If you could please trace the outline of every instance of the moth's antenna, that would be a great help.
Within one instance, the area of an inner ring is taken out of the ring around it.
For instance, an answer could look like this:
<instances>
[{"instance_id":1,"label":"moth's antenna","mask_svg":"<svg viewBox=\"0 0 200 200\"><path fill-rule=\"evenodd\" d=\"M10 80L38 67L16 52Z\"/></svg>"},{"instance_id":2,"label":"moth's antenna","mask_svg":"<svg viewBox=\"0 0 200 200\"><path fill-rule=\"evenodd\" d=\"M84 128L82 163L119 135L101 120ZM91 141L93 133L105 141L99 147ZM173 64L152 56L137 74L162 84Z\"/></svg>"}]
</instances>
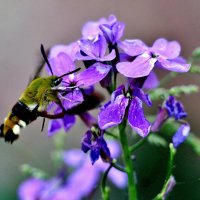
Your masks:
<instances>
[{"instance_id":1,"label":"moth's antenna","mask_svg":"<svg viewBox=\"0 0 200 200\"><path fill-rule=\"evenodd\" d=\"M58 77L59 78L61 78L65 76L76 72L80 70L82 68L78 68L74 70L64 74Z\"/></svg>"},{"instance_id":2,"label":"moth's antenna","mask_svg":"<svg viewBox=\"0 0 200 200\"><path fill-rule=\"evenodd\" d=\"M50 64L47 58L44 48L43 44L41 44L41 52L44 59L47 64L47 65L49 68L52 75L53 75L53 72Z\"/></svg>"}]
</instances>

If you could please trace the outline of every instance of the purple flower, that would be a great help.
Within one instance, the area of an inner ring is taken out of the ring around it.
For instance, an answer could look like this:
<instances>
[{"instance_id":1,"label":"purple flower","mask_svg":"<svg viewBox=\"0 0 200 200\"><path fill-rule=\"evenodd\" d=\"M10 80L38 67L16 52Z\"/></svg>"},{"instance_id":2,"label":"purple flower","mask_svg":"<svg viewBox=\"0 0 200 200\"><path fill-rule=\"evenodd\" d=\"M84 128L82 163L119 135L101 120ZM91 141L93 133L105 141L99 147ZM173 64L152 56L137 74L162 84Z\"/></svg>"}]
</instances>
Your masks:
<instances>
[{"instance_id":1,"label":"purple flower","mask_svg":"<svg viewBox=\"0 0 200 200\"><path fill-rule=\"evenodd\" d=\"M149 106L151 106L151 102L148 97L148 95L145 95L143 91L141 89L134 87L132 90L131 94L129 93L125 94L125 88L123 85L119 87L112 93L111 98L111 100L101 108L101 110L98 116L98 120L99 126L102 129L106 129L119 124L123 121L124 117L127 117L130 125L139 135L143 137L147 136L150 130L151 125L145 117L143 111L142 105L142 101L146 103Z\"/></svg>"},{"instance_id":2,"label":"purple flower","mask_svg":"<svg viewBox=\"0 0 200 200\"><path fill-rule=\"evenodd\" d=\"M161 107L157 116L152 126L151 130L154 131L159 131L159 130L165 121L170 118L173 118L181 123L181 125L177 131L172 138L172 141L175 148L177 148L180 144L184 142L188 135L190 130L190 127L188 123L184 121L180 121L187 116L187 114L184 110L184 108L181 102L176 100L173 96L169 96L169 98L164 102L162 107Z\"/></svg>"},{"instance_id":3,"label":"purple flower","mask_svg":"<svg viewBox=\"0 0 200 200\"><path fill-rule=\"evenodd\" d=\"M77 59L82 60L94 60L103 62L104 61L109 61L113 60L116 56L114 48L109 54L106 55L107 45L107 43L105 37L102 35L98 35L93 39L83 39L79 40L80 49L80 53L77 53Z\"/></svg>"},{"instance_id":4,"label":"purple flower","mask_svg":"<svg viewBox=\"0 0 200 200\"><path fill-rule=\"evenodd\" d=\"M50 137L54 135L62 128L64 128L65 132L67 132L75 123L76 122L75 115L68 115L66 114L63 118L59 119L50 120L48 126L48 136Z\"/></svg>"},{"instance_id":5,"label":"purple flower","mask_svg":"<svg viewBox=\"0 0 200 200\"><path fill-rule=\"evenodd\" d=\"M173 146L176 148L185 141L188 136L190 131L190 127L189 124L182 124L172 138Z\"/></svg>"},{"instance_id":6,"label":"purple flower","mask_svg":"<svg viewBox=\"0 0 200 200\"><path fill-rule=\"evenodd\" d=\"M90 87L96 83L100 81L107 75L111 68L111 66L102 64L97 62L91 66L87 69L79 73L75 73L64 77L63 78L62 86L58 86L57 88L53 88L59 90L58 96L65 110L68 110L80 104L84 101L84 89L86 89L86 93L88 93L88 87ZM60 76L66 73L75 69L75 65L73 61L67 54L63 53L59 53L55 58L50 59L50 64L51 64L54 75ZM48 135L50 136L54 134L64 125L65 130L68 130L75 122L75 117L70 115L66 115L63 119L53 120L50 121ZM54 114L58 114L62 111L59 105L54 103L55 108L54 110Z\"/></svg>"},{"instance_id":7,"label":"purple flower","mask_svg":"<svg viewBox=\"0 0 200 200\"><path fill-rule=\"evenodd\" d=\"M164 102L162 107L161 107L157 116L151 128L152 131L158 131L164 122L169 118L174 118L175 120L179 120L184 118L188 115L187 114L184 110L183 104L179 101L178 101L173 97L175 96L169 96L169 98Z\"/></svg>"},{"instance_id":8,"label":"purple flower","mask_svg":"<svg viewBox=\"0 0 200 200\"><path fill-rule=\"evenodd\" d=\"M100 174L105 171L108 167L110 163L106 163L101 160L96 161L94 165L91 164L91 161L88 155L83 153L81 150L77 149L76 150L72 150L68 151L64 154L64 159L67 165L72 167L76 167L76 169L73 174L69 177L68 181L73 187L73 191L78 190L77 193L81 193L82 197L85 196L91 192L97 185L100 178ZM120 188L124 188L126 186L127 182L127 178L126 173L120 171L114 168L112 168L109 173L108 177L116 186ZM113 158L115 158L119 157L121 153L119 144L115 141L108 141L108 147ZM81 185L83 187L77 187L77 185Z\"/></svg>"},{"instance_id":9,"label":"purple flower","mask_svg":"<svg viewBox=\"0 0 200 200\"><path fill-rule=\"evenodd\" d=\"M37 199L44 200L80 200L89 195L96 187L99 181L101 173L105 171L109 165L109 164L103 162L99 160L94 164L96 165L91 165L90 158L79 149L74 149L67 151L63 152L63 159L66 165L74 169L70 175L67 178L65 177L58 176L45 180L34 178L30 178L25 181L19 186L18 191L18 196L20 200L33 200ZM122 188L126 187L127 182L127 178L126 173L121 172L113 168L109 171L108 177L117 187ZM112 156L116 158L120 156L120 148L118 143L111 140L108 144L111 151Z\"/></svg>"},{"instance_id":10,"label":"purple flower","mask_svg":"<svg viewBox=\"0 0 200 200\"><path fill-rule=\"evenodd\" d=\"M156 88L159 84L159 81L156 75L152 70L144 83L143 87L141 88L149 90L152 89Z\"/></svg>"},{"instance_id":11,"label":"purple flower","mask_svg":"<svg viewBox=\"0 0 200 200\"><path fill-rule=\"evenodd\" d=\"M175 100L174 96L169 96L168 100L165 103L165 107L168 113L168 117L172 117L176 119L177 120L184 118L188 115L187 114L184 110L183 104L180 102Z\"/></svg>"},{"instance_id":12,"label":"purple flower","mask_svg":"<svg viewBox=\"0 0 200 200\"><path fill-rule=\"evenodd\" d=\"M125 24L116 20L118 19L116 17L112 15L112 16L109 17L112 18L112 23L105 24L101 24L99 27L103 33L103 35L104 35L106 39L109 44L114 44L118 42L123 35L124 34Z\"/></svg>"},{"instance_id":13,"label":"purple flower","mask_svg":"<svg viewBox=\"0 0 200 200\"><path fill-rule=\"evenodd\" d=\"M67 187L66 188L63 184L61 179L57 177L54 177L48 180L44 180L35 178L30 178L22 183L19 187L18 190L18 196L20 200L34 200L38 199L43 200L77 200L77 198L74 198L73 194L70 194L70 192Z\"/></svg>"},{"instance_id":14,"label":"purple flower","mask_svg":"<svg viewBox=\"0 0 200 200\"><path fill-rule=\"evenodd\" d=\"M49 59L57 57L59 53L64 53L68 55L72 61L75 61L76 59L76 55L79 50L79 46L78 42L74 42L68 45L56 45L51 48L49 54Z\"/></svg>"},{"instance_id":15,"label":"purple flower","mask_svg":"<svg viewBox=\"0 0 200 200\"><path fill-rule=\"evenodd\" d=\"M92 162L93 165L99 158L101 156L102 159L106 162L111 162L112 160L110 153L110 151L104 138L103 137L103 131L101 130L97 130L91 131L93 130L88 130L85 134L83 138L81 143L82 147L81 146L82 151L86 153L90 150L90 158Z\"/></svg>"},{"instance_id":16,"label":"purple flower","mask_svg":"<svg viewBox=\"0 0 200 200\"><path fill-rule=\"evenodd\" d=\"M181 49L179 43L175 41L168 42L165 38L160 38L155 41L152 47L149 47L144 43L140 40L126 40L120 43L119 42L119 47L128 55L133 57L132 61L119 62L116 67L119 72L125 76L135 78L143 77L144 76L148 76L152 70L155 66L163 68L171 71L180 72L186 72L190 69L190 64L188 64L181 58L179 58L180 51Z\"/></svg>"},{"instance_id":17,"label":"purple flower","mask_svg":"<svg viewBox=\"0 0 200 200\"><path fill-rule=\"evenodd\" d=\"M38 198L38 194L45 183L45 181L40 179L35 178L31 178L23 182L20 186L18 190L18 195L20 200L34 200Z\"/></svg>"},{"instance_id":18,"label":"purple flower","mask_svg":"<svg viewBox=\"0 0 200 200\"><path fill-rule=\"evenodd\" d=\"M98 21L97 22L91 21L88 22L83 26L82 31L83 38L87 39L91 39L95 38L98 34L103 34L107 41L109 43L113 44L117 42L123 35L125 26L124 23L118 21L115 15L110 15L108 19L104 18L102 18Z\"/></svg>"}]
</instances>

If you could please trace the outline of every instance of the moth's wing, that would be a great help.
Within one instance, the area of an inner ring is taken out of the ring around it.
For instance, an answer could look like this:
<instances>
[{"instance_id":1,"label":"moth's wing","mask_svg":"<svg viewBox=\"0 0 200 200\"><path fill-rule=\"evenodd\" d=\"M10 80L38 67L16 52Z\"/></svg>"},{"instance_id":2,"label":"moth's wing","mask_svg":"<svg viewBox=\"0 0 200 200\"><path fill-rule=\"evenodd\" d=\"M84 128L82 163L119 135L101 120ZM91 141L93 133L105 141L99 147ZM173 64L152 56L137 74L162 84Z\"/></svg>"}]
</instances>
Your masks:
<instances>
[{"instance_id":1,"label":"moth's wing","mask_svg":"<svg viewBox=\"0 0 200 200\"><path fill-rule=\"evenodd\" d=\"M41 76L41 73L45 65L45 61L43 57L41 57L39 62L32 77L29 78L28 86L34 79L35 79ZM51 49L47 49L46 52L47 57L48 57L50 50Z\"/></svg>"}]
</instances>

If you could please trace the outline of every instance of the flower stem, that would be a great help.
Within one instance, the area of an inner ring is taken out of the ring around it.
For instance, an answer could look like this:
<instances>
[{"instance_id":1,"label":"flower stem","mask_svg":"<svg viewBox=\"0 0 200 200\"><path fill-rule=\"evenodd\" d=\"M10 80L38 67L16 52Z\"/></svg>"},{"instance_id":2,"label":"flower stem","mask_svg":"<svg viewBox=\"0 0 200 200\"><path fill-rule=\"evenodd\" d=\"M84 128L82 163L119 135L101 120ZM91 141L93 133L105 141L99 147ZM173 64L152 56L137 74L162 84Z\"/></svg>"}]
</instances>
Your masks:
<instances>
[{"instance_id":1,"label":"flower stem","mask_svg":"<svg viewBox=\"0 0 200 200\"><path fill-rule=\"evenodd\" d=\"M112 162L112 166L122 172L126 173L126 169L122 166L116 163L117 161L114 159Z\"/></svg>"},{"instance_id":2,"label":"flower stem","mask_svg":"<svg viewBox=\"0 0 200 200\"><path fill-rule=\"evenodd\" d=\"M133 163L131 157L131 153L129 149L127 136L126 135L125 131L126 125L126 121L124 120L119 126L120 139L122 147L123 152L123 156L125 165L126 172L128 177L128 184L129 200L137 200L137 193L136 186L134 178L134 174Z\"/></svg>"},{"instance_id":3,"label":"flower stem","mask_svg":"<svg viewBox=\"0 0 200 200\"><path fill-rule=\"evenodd\" d=\"M168 187L170 180L171 175L172 177L172 172L174 164L174 158L176 153L176 149L172 146L174 145L172 144L169 145L170 152L168 164L167 172L163 187L162 188L161 192L152 200L161 200L165 199L164 197L167 191L167 187Z\"/></svg>"},{"instance_id":4,"label":"flower stem","mask_svg":"<svg viewBox=\"0 0 200 200\"><path fill-rule=\"evenodd\" d=\"M115 134L106 130L105 131L106 135L108 135L112 137L117 140L119 140L119 137Z\"/></svg>"},{"instance_id":5,"label":"flower stem","mask_svg":"<svg viewBox=\"0 0 200 200\"><path fill-rule=\"evenodd\" d=\"M130 152L132 153L141 146L147 141L147 137L142 139L141 139L136 143L129 147Z\"/></svg>"},{"instance_id":6,"label":"flower stem","mask_svg":"<svg viewBox=\"0 0 200 200\"><path fill-rule=\"evenodd\" d=\"M102 199L105 200L109 200L109 196L110 190L108 186L106 186L107 177L109 172L112 167L112 162L104 174L102 180L102 185L101 183L102 187L101 186L102 190L101 189L102 193Z\"/></svg>"}]
</instances>

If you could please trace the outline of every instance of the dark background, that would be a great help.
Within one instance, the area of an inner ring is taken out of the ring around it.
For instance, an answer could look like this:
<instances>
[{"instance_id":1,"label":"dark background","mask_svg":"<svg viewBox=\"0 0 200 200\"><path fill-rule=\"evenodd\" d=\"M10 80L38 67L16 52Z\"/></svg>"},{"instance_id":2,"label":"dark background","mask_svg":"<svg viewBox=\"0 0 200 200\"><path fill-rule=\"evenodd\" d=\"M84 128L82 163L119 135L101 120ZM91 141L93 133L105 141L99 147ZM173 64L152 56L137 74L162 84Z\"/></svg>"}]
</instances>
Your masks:
<instances>
[{"instance_id":1,"label":"dark background","mask_svg":"<svg viewBox=\"0 0 200 200\"><path fill-rule=\"evenodd\" d=\"M124 38L138 38L151 45L154 40L160 37L165 37L170 40L177 40L181 43L182 49L182 54L187 58L190 56L193 49L200 45L200 0L194 0L187 1L177 0L127 0L123 1L117 0L101 0L97 1L87 0L83 1L55 0L32 1L20 0L0 0L0 106L0 118L2 122L27 85L28 81L41 59L39 48L42 42L48 48L56 44L62 43L66 44L74 41L81 36L81 29L83 24L89 20L97 20L101 17L107 17L111 14L115 14L119 20L126 23L125 35ZM38 120L22 131L21 139L12 145L0 141L0 199L14 199L16 195L16 189L23 177L19 170L19 166L24 163L29 163L35 166L52 171L49 155L53 148L53 140L47 138L45 131L42 133L40 132L42 120ZM198 200L200 196L199 170L200 160L190 149L183 145L179 150L179 156L176 157L177 164L175 169L176 175L181 184L178 184L174 192L174 199L179 200L185 199ZM153 180L152 175L156 180L160 178L154 175L164 168L164 164L167 154L165 151L147 146L142 154L141 161L146 168L139 168L141 174L146 175L148 179L143 179L144 185L141 185L142 191L147 199L151 198L145 194L154 189L149 186ZM199 135L199 124L200 110L199 101L200 93L188 96L183 99L186 109L189 114L189 121L192 127L192 131ZM83 133L83 124L80 122L72 129L66 142L66 147L79 146L81 136ZM199 76L184 75L184 77L179 78L171 84L177 83L182 84L194 83L199 84ZM155 157L156 152L160 152L160 156ZM148 173L151 178L148 178Z\"/></svg>"}]
</instances>

